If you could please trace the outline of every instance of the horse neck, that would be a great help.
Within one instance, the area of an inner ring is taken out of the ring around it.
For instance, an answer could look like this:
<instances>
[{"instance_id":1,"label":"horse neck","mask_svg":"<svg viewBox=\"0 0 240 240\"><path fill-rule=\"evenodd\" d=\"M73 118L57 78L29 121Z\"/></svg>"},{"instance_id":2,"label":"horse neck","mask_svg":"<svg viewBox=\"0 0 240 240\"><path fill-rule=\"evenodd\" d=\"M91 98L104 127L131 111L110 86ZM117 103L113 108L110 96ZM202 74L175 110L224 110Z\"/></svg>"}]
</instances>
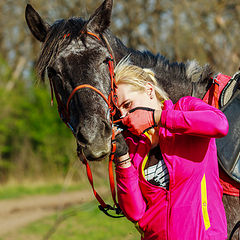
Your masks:
<instances>
[{"instance_id":1,"label":"horse neck","mask_svg":"<svg viewBox=\"0 0 240 240\"><path fill-rule=\"evenodd\" d=\"M194 96L199 98L203 98L207 90L210 80L193 83L191 79L187 79L190 81L186 81L186 76L183 70L179 70L185 66L187 66L183 63L171 63L164 57L159 55L151 57L156 58L152 62L148 56L147 58L147 53L143 53L125 46L120 39L113 35L111 31L108 29L104 35L106 38L112 50L115 60L116 64L124 57L130 54L132 55L131 59L132 63L141 67L150 68L156 73L156 77L160 85L169 95L171 99L175 102L182 97L185 96L194 94ZM165 73L168 72L168 74Z\"/></svg>"},{"instance_id":2,"label":"horse neck","mask_svg":"<svg viewBox=\"0 0 240 240\"><path fill-rule=\"evenodd\" d=\"M124 57L131 53L133 50L128 48L124 45L120 39L113 35L111 31L109 30L107 30L104 35L108 42L110 46L114 56L116 63L116 64Z\"/></svg>"}]
</instances>

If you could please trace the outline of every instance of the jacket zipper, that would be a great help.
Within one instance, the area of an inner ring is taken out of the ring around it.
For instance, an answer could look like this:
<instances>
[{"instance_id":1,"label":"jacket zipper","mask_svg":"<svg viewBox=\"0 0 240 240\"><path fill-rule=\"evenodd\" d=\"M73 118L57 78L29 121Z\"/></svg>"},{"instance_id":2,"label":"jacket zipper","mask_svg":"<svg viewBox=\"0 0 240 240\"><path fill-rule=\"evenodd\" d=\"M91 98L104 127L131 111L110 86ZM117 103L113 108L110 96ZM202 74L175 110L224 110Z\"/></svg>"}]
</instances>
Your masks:
<instances>
[{"instance_id":1,"label":"jacket zipper","mask_svg":"<svg viewBox=\"0 0 240 240\"><path fill-rule=\"evenodd\" d=\"M168 203L167 208L167 240L170 240L169 228L170 218L170 191L168 191L167 194L167 203L168 201L167 205Z\"/></svg>"},{"instance_id":2,"label":"jacket zipper","mask_svg":"<svg viewBox=\"0 0 240 240\"><path fill-rule=\"evenodd\" d=\"M166 199L167 197L167 240L170 240L170 231L169 233L170 225L170 217L171 197L170 193L171 187L170 189L171 185L171 181L172 183L171 179L172 175L171 177L169 169L168 166L168 164L165 162L166 166L168 170L169 176L169 190L168 188L166 195L167 193ZM162 141L162 147L159 147L163 150L165 149L166 143L163 138L159 140ZM160 138L162 138L161 135ZM162 160L166 161L164 159ZM159 144L160 146L160 143Z\"/></svg>"},{"instance_id":3,"label":"jacket zipper","mask_svg":"<svg viewBox=\"0 0 240 240\"><path fill-rule=\"evenodd\" d=\"M170 222L170 205L171 207L170 200L171 200L170 193L170 188L171 178L167 163L165 162L166 166L168 170L169 176L169 188L167 191L165 188L161 187L159 188L163 188L166 192L167 206L167 230L166 228L167 236L167 240L170 240L169 226ZM161 149L165 149L164 148L166 144L165 142L163 145L162 143L162 148L160 146L160 150ZM141 163L141 172L143 173L143 166ZM142 174L143 180L144 178L146 182L148 182L145 178L143 174ZM148 154L143 158L145 159ZM166 161L164 159L162 160ZM158 144L160 145L160 143Z\"/></svg>"}]
</instances>

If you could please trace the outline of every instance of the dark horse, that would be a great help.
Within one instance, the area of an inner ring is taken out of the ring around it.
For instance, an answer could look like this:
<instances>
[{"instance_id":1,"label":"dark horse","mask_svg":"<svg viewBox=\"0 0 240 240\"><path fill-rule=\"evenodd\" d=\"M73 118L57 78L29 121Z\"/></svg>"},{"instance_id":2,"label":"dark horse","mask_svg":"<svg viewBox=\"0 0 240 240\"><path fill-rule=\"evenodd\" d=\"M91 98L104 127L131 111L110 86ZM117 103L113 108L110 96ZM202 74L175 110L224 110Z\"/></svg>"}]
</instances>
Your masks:
<instances>
[{"instance_id":1,"label":"dark horse","mask_svg":"<svg viewBox=\"0 0 240 240\"><path fill-rule=\"evenodd\" d=\"M44 80L46 72L56 91L56 96L65 107L69 96L75 87L84 84L89 84L98 89L107 97L111 90L108 65L110 50L116 64L124 57L131 54L130 59L132 63L141 67L152 69L160 85L169 95L174 103L183 96L192 95L202 99L212 83L212 79L213 71L209 65L200 66L196 61L189 61L186 63L171 63L164 57L160 55L154 55L147 51L141 52L126 47L118 38L113 35L109 29L112 9L112 0L105 0L103 3L87 21L81 18L73 18L66 20L58 20L51 26L43 20L35 10L29 5L27 5L26 12L26 18L29 28L36 39L43 43L42 50L37 63L37 68L42 80ZM99 94L87 88L83 88L76 93L69 104L69 123L76 138L78 146L89 160L100 160L105 159L109 156L111 149L111 137L112 133L109 118L108 106ZM228 210L230 206L231 211L227 211L228 221L233 214L238 212L239 205L228 206ZM237 219L232 220L228 223L230 229ZM88 34L88 32L96 34L100 39Z\"/></svg>"}]
</instances>

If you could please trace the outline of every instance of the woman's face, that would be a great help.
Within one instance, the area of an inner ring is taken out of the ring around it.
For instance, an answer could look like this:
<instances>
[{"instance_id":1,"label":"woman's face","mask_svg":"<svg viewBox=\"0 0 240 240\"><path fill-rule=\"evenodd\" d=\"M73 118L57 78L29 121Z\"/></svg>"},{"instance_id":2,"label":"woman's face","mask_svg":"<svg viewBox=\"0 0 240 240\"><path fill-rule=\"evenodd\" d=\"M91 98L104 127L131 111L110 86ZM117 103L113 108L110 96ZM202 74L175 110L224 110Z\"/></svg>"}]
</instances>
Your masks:
<instances>
[{"instance_id":1,"label":"woman's face","mask_svg":"<svg viewBox=\"0 0 240 240\"><path fill-rule=\"evenodd\" d=\"M122 116L125 116L132 109L138 107L147 107L155 109L159 109L159 103L156 97L154 89L152 85L147 83L145 89L141 91L139 90L133 90L132 86L128 84L118 84L117 92L118 100L118 108L120 111Z\"/></svg>"}]
</instances>

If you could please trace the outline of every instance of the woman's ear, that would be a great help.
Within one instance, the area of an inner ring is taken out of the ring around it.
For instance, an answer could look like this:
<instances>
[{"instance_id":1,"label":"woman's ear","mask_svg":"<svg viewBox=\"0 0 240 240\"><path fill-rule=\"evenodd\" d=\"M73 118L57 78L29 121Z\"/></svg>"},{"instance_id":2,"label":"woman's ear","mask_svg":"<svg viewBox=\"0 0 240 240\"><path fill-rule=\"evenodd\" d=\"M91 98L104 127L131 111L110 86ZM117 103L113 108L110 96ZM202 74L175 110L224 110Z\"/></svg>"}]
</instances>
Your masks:
<instances>
[{"instance_id":1,"label":"woman's ear","mask_svg":"<svg viewBox=\"0 0 240 240\"><path fill-rule=\"evenodd\" d=\"M147 95L148 95L150 99L153 99L155 95L155 90L153 84L149 82L147 82L145 86L145 90Z\"/></svg>"}]
</instances>

